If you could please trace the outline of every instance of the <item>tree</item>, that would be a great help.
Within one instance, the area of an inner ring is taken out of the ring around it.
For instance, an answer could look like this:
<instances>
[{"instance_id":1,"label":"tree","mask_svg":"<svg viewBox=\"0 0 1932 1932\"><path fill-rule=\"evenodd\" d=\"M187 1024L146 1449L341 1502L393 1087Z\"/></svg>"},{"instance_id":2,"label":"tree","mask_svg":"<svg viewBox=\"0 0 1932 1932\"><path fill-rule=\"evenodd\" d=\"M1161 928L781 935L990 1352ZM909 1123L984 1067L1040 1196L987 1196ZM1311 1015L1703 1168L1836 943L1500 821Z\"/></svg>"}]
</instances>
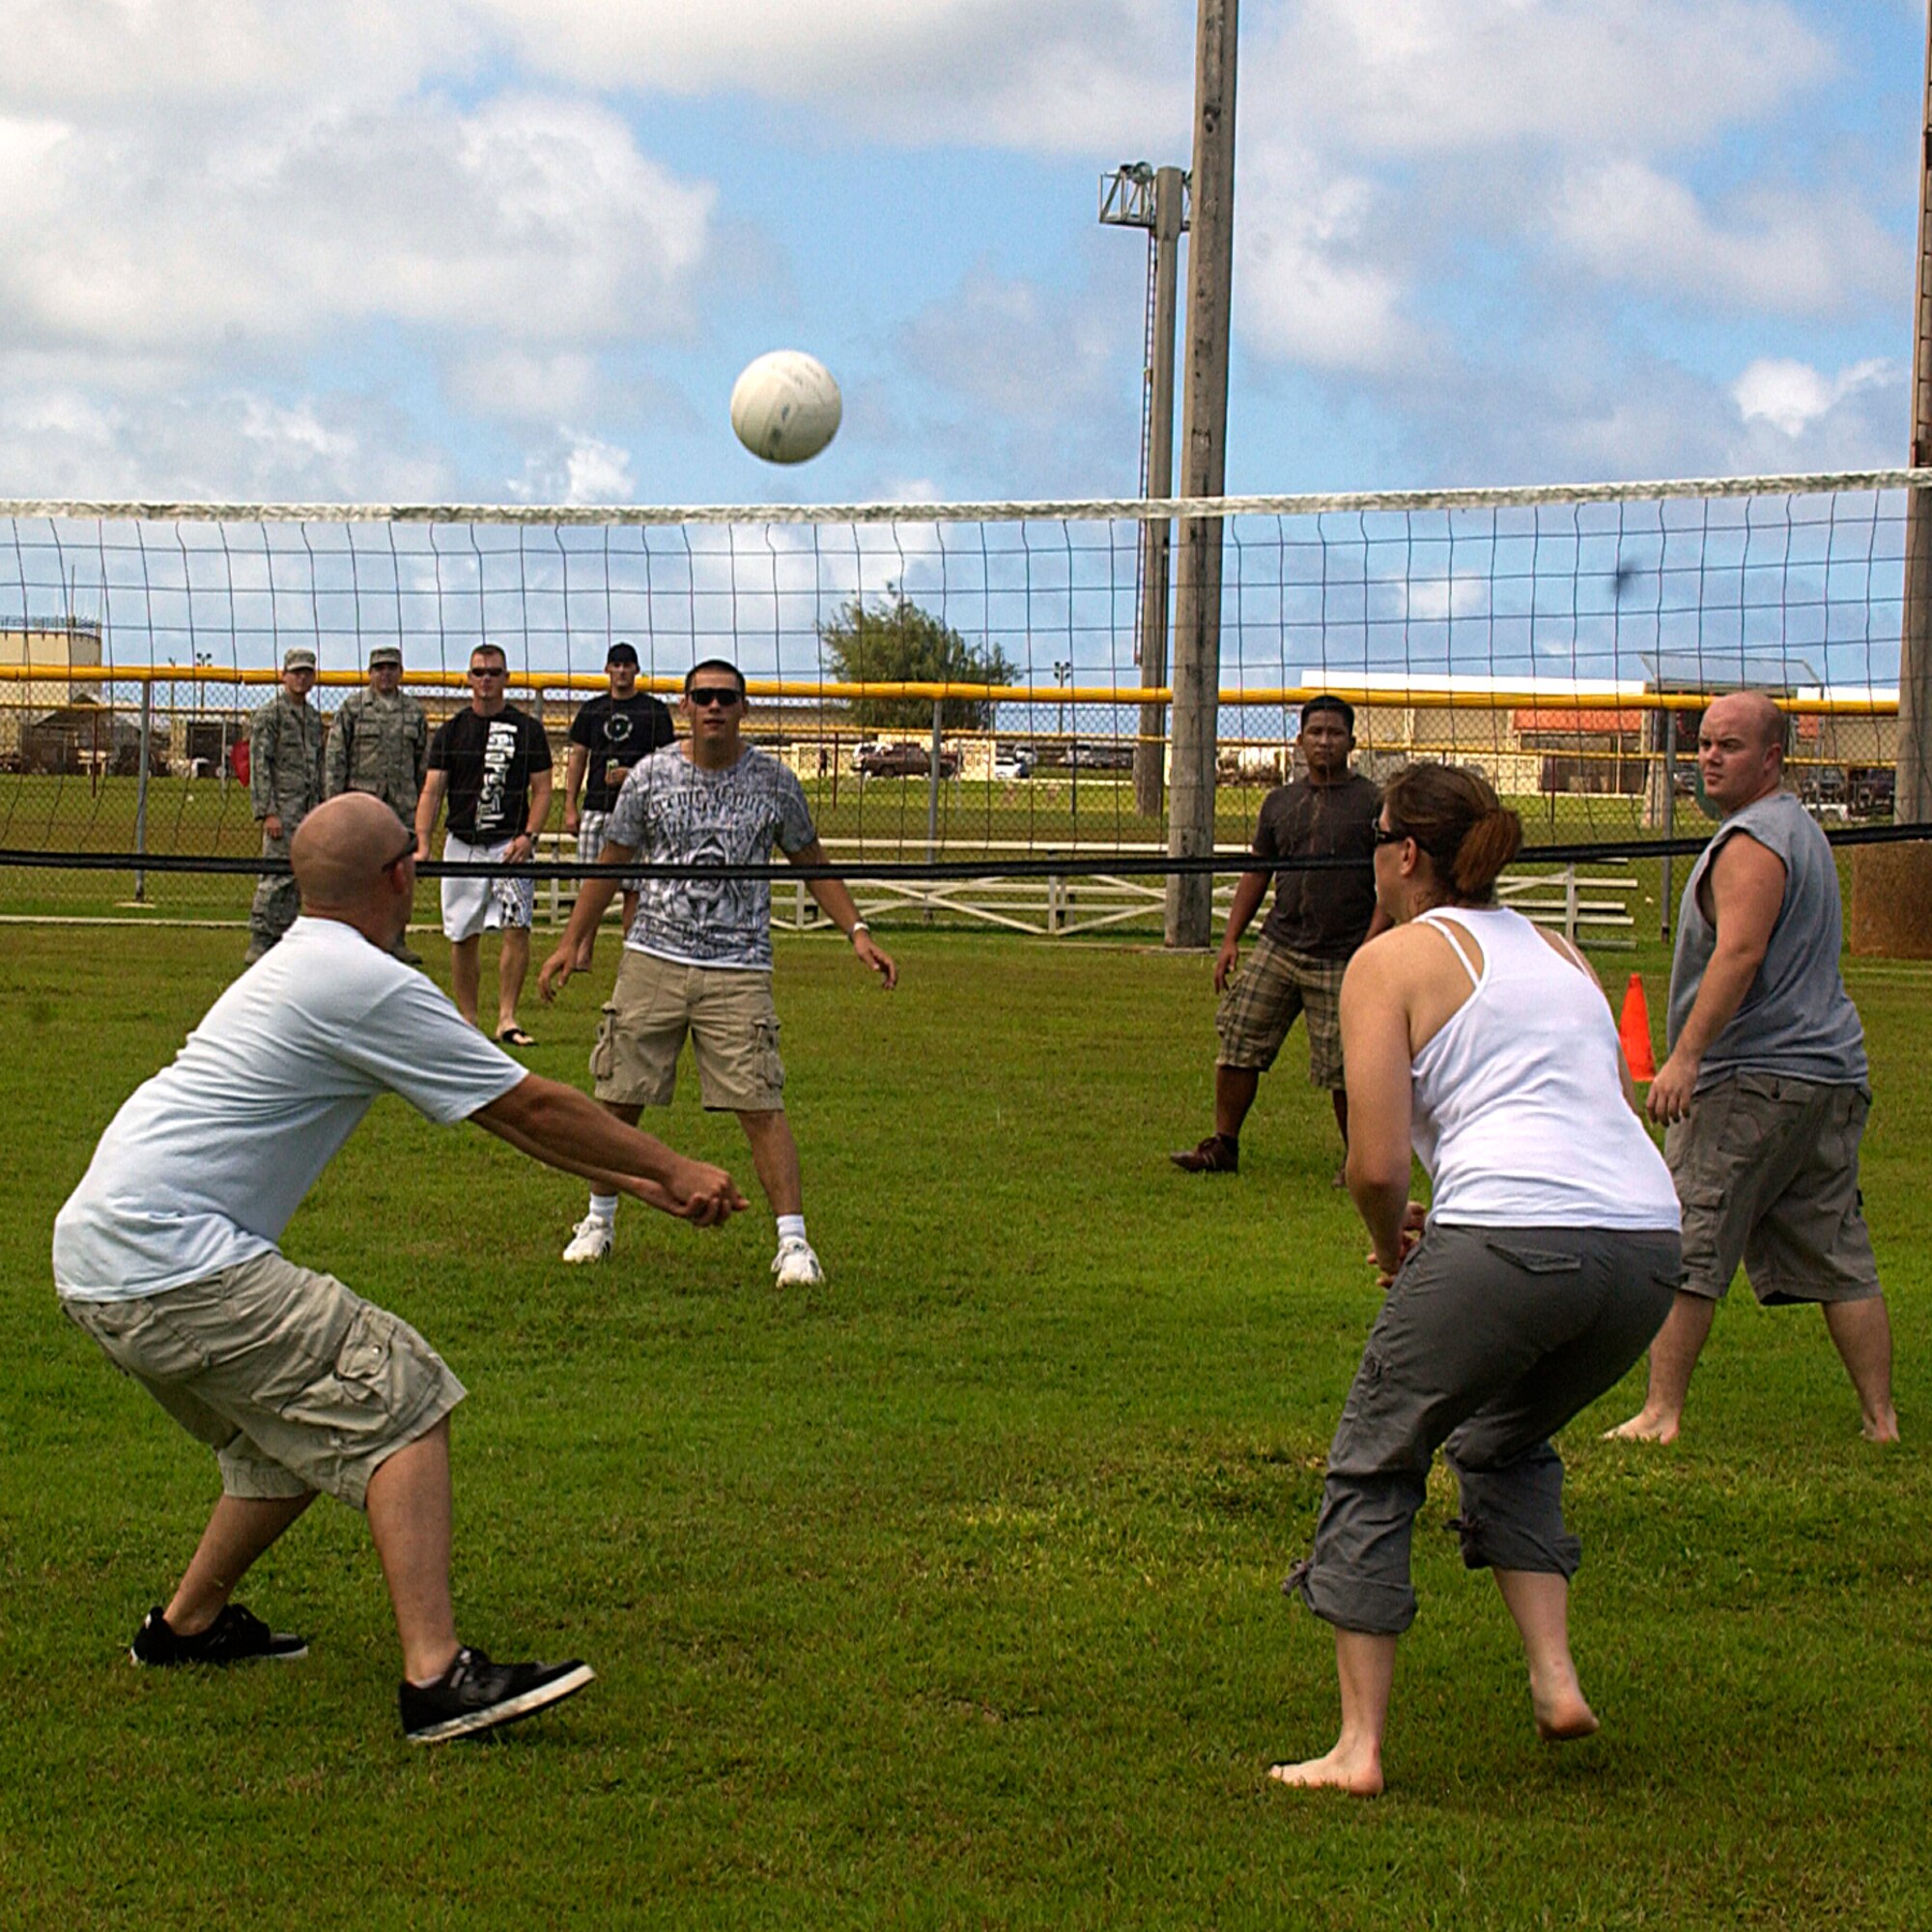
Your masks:
<instances>
[{"instance_id":1,"label":"tree","mask_svg":"<svg viewBox=\"0 0 1932 1932\"><path fill-rule=\"evenodd\" d=\"M970 646L959 633L894 588L887 605L869 611L858 596L818 627L827 661L840 683L957 683L996 686L1012 682L1017 669L996 645ZM932 700L901 697L864 697L851 703L852 721L866 728L915 729L931 727ZM993 701L954 697L942 701L942 729L990 729L995 719Z\"/></svg>"}]
</instances>

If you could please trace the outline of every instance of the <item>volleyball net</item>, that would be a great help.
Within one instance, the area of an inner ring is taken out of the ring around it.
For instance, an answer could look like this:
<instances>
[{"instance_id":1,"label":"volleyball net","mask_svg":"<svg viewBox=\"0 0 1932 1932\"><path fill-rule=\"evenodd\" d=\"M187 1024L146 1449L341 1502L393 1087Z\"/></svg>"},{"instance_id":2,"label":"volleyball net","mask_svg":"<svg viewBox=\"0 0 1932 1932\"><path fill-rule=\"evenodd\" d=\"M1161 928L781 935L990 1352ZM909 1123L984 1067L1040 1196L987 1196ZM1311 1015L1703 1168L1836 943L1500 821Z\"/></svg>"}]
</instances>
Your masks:
<instances>
[{"instance_id":1,"label":"volleyball net","mask_svg":"<svg viewBox=\"0 0 1932 1932\"><path fill-rule=\"evenodd\" d=\"M1747 685L1770 693L1790 715L1789 781L1836 838L1893 837L1907 490L1932 476L1892 471L1579 487L1236 498L1191 504L1129 501L668 508L0 503L0 916L99 913L127 901L208 918L242 917L260 842L244 778L249 714L273 695L287 649L314 650L325 727L379 646L396 646L432 724L465 704L469 652L485 641L507 653L512 698L546 725L561 793L568 725L619 640L636 648L642 688L673 698L695 661L729 659L750 681L749 736L799 773L829 852L848 870L916 882L1000 871L1056 879L1153 876L1188 866L1236 871L1265 790L1295 776L1300 705L1320 694L1353 705L1357 769L1378 781L1416 757L1479 767L1521 813L1532 848L1570 861L1680 846L1709 826L1696 790L1695 730L1711 695ZM1222 556L1213 859L1166 859L1177 518L1210 519ZM557 800L537 867L555 885L582 875Z\"/></svg>"}]
</instances>

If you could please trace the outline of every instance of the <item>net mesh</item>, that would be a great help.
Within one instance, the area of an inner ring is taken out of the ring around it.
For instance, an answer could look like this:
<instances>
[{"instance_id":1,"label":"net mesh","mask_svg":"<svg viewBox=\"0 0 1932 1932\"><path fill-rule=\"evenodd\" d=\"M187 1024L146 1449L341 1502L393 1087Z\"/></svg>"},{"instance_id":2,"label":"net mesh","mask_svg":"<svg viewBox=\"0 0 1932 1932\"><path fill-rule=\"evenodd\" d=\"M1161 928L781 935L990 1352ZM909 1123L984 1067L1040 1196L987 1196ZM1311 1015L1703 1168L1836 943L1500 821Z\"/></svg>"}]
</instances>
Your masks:
<instances>
[{"instance_id":1,"label":"net mesh","mask_svg":"<svg viewBox=\"0 0 1932 1932\"><path fill-rule=\"evenodd\" d=\"M1238 854L1265 789L1293 775L1299 702L1331 691L1356 705L1357 768L1378 779L1416 756L1478 765L1520 810L1536 844L1606 855L1697 833L1694 731L1707 695L1745 684L1772 691L1792 714L1792 782L1833 830L1890 824L1895 766L1906 496L1916 471L1542 490L1236 499L1205 506L1125 502L603 510L397 506L0 504L0 916L107 913L131 896L183 917L242 920L260 839L235 756L289 646L315 649L326 725L378 644L397 644L433 723L463 704L469 650L485 639L509 654L513 699L542 719L558 757L574 707L599 690L610 644L634 643L647 687L671 696L696 659L728 658L752 680L750 734L799 772L829 851L845 867L933 880L973 867L1122 880L1165 866L1165 690L1144 690L1139 667L1142 527L1183 511L1214 516L1224 537L1215 846ZM540 856L569 878L576 850L554 837Z\"/></svg>"}]
</instances>

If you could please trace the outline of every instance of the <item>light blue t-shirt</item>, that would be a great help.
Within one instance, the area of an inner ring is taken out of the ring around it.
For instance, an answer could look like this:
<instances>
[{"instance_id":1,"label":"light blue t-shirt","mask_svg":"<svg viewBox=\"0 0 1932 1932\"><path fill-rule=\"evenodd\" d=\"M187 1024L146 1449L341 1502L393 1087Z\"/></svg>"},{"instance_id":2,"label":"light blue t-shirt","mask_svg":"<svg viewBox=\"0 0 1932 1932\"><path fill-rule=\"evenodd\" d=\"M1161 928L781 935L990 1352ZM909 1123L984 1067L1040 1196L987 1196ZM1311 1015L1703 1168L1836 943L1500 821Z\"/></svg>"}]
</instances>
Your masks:
<instances>
[{"instance_id":1,"label":"light blue t-shirt","mask_svg":"<svg viewBox=\"0 0 1932 1932\"><path fill-rule=\"evenodd\" d=\"M1838 970L1842 936L1841 897L1835 864L1829 840L1794 796L1781 790L1726 817L1695 865L1682 897L1670 986L1666 1039L1673 1049L1685 1026L1717 944L1717 928L1705 915L1698 896L1717 854L1730 838L1744 833L1776 856L1786 868L1783 899L1760 968L1737 1011L1703 1058L1695 1090L1700 1093L1740 1072L1761 1072L1833 1085L1862 1084L1869 1077L1861 1023Z\"/></svg>"},{"instance_id":2,"label":"light blue t-shirt","mask_svg":"<svg viewBox=\"0 0 1932 1932\"><path fill-rule=\"evenodd\" d=\"M454 1123L491 1104L526 1078L526 1069L466 1022L433 983L338 920L302 917L271 951L222 993L169 1065L139 1087L111 1121L81 1181L55 1219L53 1275L63 1297L91 1301L131 1300L195 1282L274 1248L293 1212L379 1094L393 1091L437 1123Z\"/></svg>"},{"instance_id":3,"label":"light blue t-shirt","mask_svg":"<svg viewBox=\"0 0 1932 1932\"><path fill-rule=\"evenodd\" d=\"M716 771L697 766L675 745L663 748L632 767L603 832L607 841L632 848L648 864L725 866L767 865L775 847L794 854L817 837L801 782L789 766L748 745L733 765ZM773 963L769 883L761 879L644 879L640 883L638 911L625 942L635 950L676 962L726 969L769 971Z\"/></svg>"}]
</instances>

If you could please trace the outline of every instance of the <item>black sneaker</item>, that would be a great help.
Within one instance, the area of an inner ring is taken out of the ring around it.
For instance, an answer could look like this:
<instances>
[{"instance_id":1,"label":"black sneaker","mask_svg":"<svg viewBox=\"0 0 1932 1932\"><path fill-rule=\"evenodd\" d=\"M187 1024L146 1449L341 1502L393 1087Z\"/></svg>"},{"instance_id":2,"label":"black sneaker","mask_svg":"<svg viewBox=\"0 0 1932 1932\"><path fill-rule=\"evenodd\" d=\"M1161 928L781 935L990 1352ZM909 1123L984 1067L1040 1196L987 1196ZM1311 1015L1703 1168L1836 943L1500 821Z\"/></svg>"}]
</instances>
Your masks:
<instances>
[{"instance_id":1,"label":"black sneaker","mask_svg":"<svg viewBox=\"0 0 1932 1932\"><path fill-rule=\"evenodd\" d=\"M272 1631L245 1607L229 1603L205 1631L191 1635L180 1634L167 1623L161 1606L151 1608L128 1650L131 1662L152 1667L195 1664L221 1665L259 1659L289 1660L306 1656L309 1644L304 1636Z\"/></svg>"},{"instance_id":2,"label":"black sneaker","mask_svg":"<svg viewBox=\"0 0 1932 1932\"><path fill-rule=\"evenodd\" d=\"M403 1731L411 1742L433 1744L514 1721L576 1693L593 1680L594 1672L582 1662L496 1664L480 1651L463 1647L443 1676L425 1688L403 1681L399 1700Z\"/></svg>"}]
</instances>

